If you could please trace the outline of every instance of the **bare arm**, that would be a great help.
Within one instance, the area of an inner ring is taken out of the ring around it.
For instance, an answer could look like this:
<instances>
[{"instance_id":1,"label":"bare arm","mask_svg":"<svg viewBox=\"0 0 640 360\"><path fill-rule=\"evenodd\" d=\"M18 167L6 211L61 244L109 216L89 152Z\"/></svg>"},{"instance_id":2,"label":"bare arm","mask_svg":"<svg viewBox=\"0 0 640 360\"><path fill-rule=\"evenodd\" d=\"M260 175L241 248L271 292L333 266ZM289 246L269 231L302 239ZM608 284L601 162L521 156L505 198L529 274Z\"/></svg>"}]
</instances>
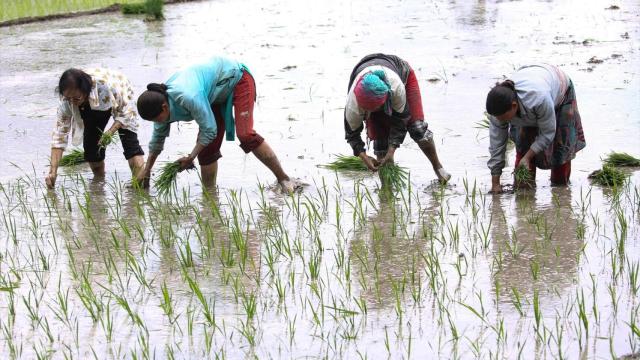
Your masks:
<instances>
[{"instance_id":1,"label":"bare arm","mask_svg":"<svg viewBox=\"0 0 640 360\"><path fill-rule=\"evenodd\" d=\"M57 171L59 164L61 158L64 150L60 148L51 148L51 156L49 173L45 179L45 182L48 188L50 189L54 188L57 175Z\"/></svg>"}]
</instances>

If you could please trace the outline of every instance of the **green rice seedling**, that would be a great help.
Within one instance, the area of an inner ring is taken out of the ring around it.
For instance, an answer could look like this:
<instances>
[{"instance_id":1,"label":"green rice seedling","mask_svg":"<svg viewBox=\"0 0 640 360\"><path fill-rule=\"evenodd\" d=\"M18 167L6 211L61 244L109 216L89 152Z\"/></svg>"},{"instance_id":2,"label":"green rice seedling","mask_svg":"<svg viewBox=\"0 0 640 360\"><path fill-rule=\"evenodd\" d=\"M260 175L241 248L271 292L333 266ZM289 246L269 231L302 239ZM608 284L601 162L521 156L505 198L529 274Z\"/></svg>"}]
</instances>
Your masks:
<instances>
[{"instance_id":1,"label":"green rice seedling","mask_svg":"<svg viewBox=\"0 0 640 360\"><path fill-rule=\"evenodd\" d=\"M121 10L123 14L132 15L138 15L145 14L147 15L146 20L160 20L164 19L163 12L163 0L146 0L143 2L124 4L122 5Z\"/></svg>"},{"instance_id":2,"label":"green rice seedling","mask_svg":"<svg viewBox=\"0 0 640 360\"><path fill-rule=\"evenodd\" d=\"M163 12L164 0L145 0L145 12L147 15L147 20L164 20Z\"/></svg>"},{"instance_id":3,"label":"green rice seedling","mask_svg":"<svg viewBox=\"0 0 640 360\"><path fill-rule=\"evenodd\" d=\"M523 187L529 187L533 186L534 182L533 177L530 170L525 166L517 166L514 172L515 183L516 183L518 188Z\"/></svg>"},{"instance_id":4,"label":"green rice seedling","mask_svg":"<svg viewBox=\"0 0 640 360\"><path fill-rule=\"evenodd\" d=\"M396 190L398 190L406 187L408 183L409 177L408 171L405 168L401 167L394 163L388 163L380 167L378 171L383 188L390 188Z\"/></svg>"},{"instance_id":5,"label":"green rice seedling","mask_svg":"<svg viewBox=\"0 0 640 360\"><path fill-rule=\"evenodd\" d=\"M621 152L610 152L607 156L603 161L605 165L613 166L618 167L640 167L640 159L633 156L627 153Z\"/></svg>"},{"instance_id":6,"label":"green rice seedling","mask_svg":"<svg viewBox=\"0 0 640 360\"><path fill-rule=\"evenodd\" d=\"M123 4L121 7L122 14L131 15L144 14L145 12L145 3L140 2L138 3Z\"/></svg>"},{"instance_id":7,"label":"green rice seedling","mask_svg":"<svg viewBox=\"0 0 640 360\"><path fill-rule=\"evenodd\" d=\"M74 166L85 162L84 151L76 149L74 149L69 153L63 156L60 160L59 165L65 167L70 166Z\"/></svg>"},{"instance_id":8,"label":"green rice seedling","mask_svg":"<svg viewBox=\"0 0 640 360\"><path fill-rule=\"evenodd\" d=\"M327 164L321 165L319 166L321 167L336 171L344 170L353 171L368 171L368 168L360 158L355 156L341 155L337 155L336 160Z\"/></svg>"},{"instance_id":9,"label":"green rice seedling","mask_svg":"<svg viewBox=\"0 0 640 360\"><path fill-rule=\"evenodd\" d=\"M591 173L588 177L594 182L602 186L612 186L616 187L624 184L628 175L622 171L614 167L607 165L603 165L602 170L597 170Z\"/></svg>"},{"instance_id":10,"label":"green rice seedling","mask_svg":"<svg viewBox=\"0 0 640 360\"><path fill-rule=\"evenodd\" d=\"M166 164L162 169L159 176L156 178L155 183L156 186L160 195L166 195L170 194L175 187L177 176L180 171L180 164L177 162L171 162Z\"/></svg>"},{"instance_id":11,"label":"green rice seedling","mask_svg":"<svg viewBox=\"0 0 640 360\"><path fill-rule=\"evenodd\" d=\"M117 143L119 138L117 134L116 133L102 132L101 136L99 140L98 145L99 149L106 149L109 145Z\"/></svg>"}]
</instances>

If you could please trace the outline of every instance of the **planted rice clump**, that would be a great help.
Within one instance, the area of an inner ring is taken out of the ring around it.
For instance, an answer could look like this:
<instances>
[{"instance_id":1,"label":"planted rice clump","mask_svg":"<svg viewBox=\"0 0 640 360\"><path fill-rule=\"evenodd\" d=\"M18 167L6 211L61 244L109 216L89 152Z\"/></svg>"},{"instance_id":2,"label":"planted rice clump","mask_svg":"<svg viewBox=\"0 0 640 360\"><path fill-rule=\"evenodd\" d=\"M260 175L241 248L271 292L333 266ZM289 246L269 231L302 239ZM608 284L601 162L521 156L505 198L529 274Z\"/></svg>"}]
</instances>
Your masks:
<instances>
[{"instance_id":1,"label":"planted rice clump","mask_svg":"<svg viewBox=\"0 0 640 360\"><path fill-rule=\"evenodd\" d=\"M59 165L64 167L77 165L82 163L85 162L84 151L76 149L72 151L68 154L63 156L60 161Z\"/></svg>"},{"instance_id":2,"label":"planted rice clump","mask_svg":"<svg viewBox=\"0 0 640 360\"><path fill-rule=\"evenodd\" d=\"M338 155L336 160L324 165L320 165L321 167L337 171L339 170L362 171L367 171L368 169L367 167L359 157L353 156L342 155Z\"/></svg>"},{"instance_id":3,"label":"planted rice clump","mask_svg":"<svg viewBox=\"0 0 640 360\"><path fill-rule=\"evenodd\" d=\"M147 14L147 20L160 20L164 19L163 12L163 0L145 0L144 2L138 3L127 4L123 4L121 9L123 14Z\"/></svg>"},{"instance_id":4,"label":"planted rice clump","mask_svg":"<svg viewBox=\"0 0 640 360\"><path fill-rule=\"evenodd\" d=\"M637 158L627 153L619 152L610 152L604 160L605 164L610 166L625 167L640 167L640 159Z\"/></svg>"},{"instance_id":5,"label":"planted rice clump","mask_svg":"<svg viewBox=\"0 0 640 360\"><path fill-rule=\"evenodd\" d=\"M393 189L400 189L406 187L409 179L408 171L404 168L399 166L394 163L389 163L380 167L378 170L381 182L383 187L389 187Z\"/></svg>"},{"instance_id":6,"label":"planted rice clump","mask_svg":"<svg viewBox=\"0 0 640 360\"><path fill-rule=\"evenodd\" d=\"M520 185L531 186L533 183L533 177L530 170L527 167L523 166L518 166L514 171L514 175L516 183L516 184Z\"/></svg>"},{"instance_id":7,"label":"planted rice clump","mask_svg":"<svg viewBox=\"0 0 640 360\"><path fill-rule=\"evenodd\" d=\"M597 170L590 174L589 177L591 179L596 183L603 186L619 186L624 184L628 175L622 171L614 167L604 164L601 170Z\"/></svg>"}]
</instances>

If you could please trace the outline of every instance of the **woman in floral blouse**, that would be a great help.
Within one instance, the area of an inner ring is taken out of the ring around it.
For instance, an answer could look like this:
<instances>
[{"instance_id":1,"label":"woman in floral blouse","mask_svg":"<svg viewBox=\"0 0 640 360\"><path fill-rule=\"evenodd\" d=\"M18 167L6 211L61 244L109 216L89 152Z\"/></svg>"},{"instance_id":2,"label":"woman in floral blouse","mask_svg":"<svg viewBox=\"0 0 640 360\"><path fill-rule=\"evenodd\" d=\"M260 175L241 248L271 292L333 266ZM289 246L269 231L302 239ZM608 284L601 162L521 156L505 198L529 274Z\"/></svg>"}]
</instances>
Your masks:
<instances>
[{"instance_id":1,"label":"woman in floral blouse","mask_svg":"<svg viewBox=\"0 0 640 360\"><path fill-rule=\"evenodd\" d=\"M103 133L112 135L117 131L124 150L124 154L135 177L144 166L144 152L139 144L137 136L138 123L133 96L133 89L127 78L119 72L103 68L92 69L84 71L79 69L72 68L65 71L60 78L57 90L61 98L57 113L57 121L53 132L50 170L45 180L47 186L52 189L55 185L59 162L68 143L68 136L71 131L73 145L83 144L85 159L89 164L95 176L104 176L105 168L105 147L98 143ZM110 128L104 131L111 115L114 121Z\"/></svg>"}]
</instances>

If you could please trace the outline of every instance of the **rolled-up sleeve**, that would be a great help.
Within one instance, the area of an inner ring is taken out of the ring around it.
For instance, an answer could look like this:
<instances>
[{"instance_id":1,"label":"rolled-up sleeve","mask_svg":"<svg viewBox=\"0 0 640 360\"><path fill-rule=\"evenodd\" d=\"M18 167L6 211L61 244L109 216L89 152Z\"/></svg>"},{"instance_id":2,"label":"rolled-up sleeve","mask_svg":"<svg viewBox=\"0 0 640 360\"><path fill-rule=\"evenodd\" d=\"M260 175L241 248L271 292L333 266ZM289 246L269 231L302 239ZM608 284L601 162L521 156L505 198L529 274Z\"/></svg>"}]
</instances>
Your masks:
<instances>
[{"instance_id":1,"label":"rolled-up sleeve","mask_svg":"<svg viewBox=\"0 0 640 360\"><path fill-rule=\"evenodd\" d=\"M198 144L199 143L204 146L209 145L215 138L217 134L217 127L214 115L208 100L203 94L198 94L194 96L182 96L177 102L186 109L187 109L193 118L199 126Z\"/></svg>"},{"instance_id":2,"label":"rolled-up sleeve","mask_svg":"<svg viewBox=\"0 0 640 360\"><path fill-rule=\"evenodd\" d=\"M489 116L490 122L490 144L489 148L490 158L487 164L492 176L500 176L505 165L506 146L508 138L508 130L509 124L506 122L500 122L494 116Z\"/></svg>"},{"instance_id":3,"label":"rolled-up sleeve","mask_svg":"<svg viewBox=\"0 0 640 360\"><path fill-rule=\"evenodd\" d=\"M531 146L530 149L537 154L546 149L551 145L556 133L556 119L553 100L549 97L545 97L542 103L533 109L537 119L539 132L535 140Z\"/></svg>"},{"instance_id":4,"label":"rolled-up sleeve","mask_svg":"<svg viewBox=\"0 0 640 360\"><path fill-rule=\"evenodd\" d=\"M154 127L152 137L149 143L149 149L150 153L159 153L163 151L164 144L166 137L168 137L170 133L170 123L154 123Z\"/></svg>"},{"instance_id":5,"label":"rolled-up sleeve","mask_svg":"<svg viewBox=\"0 0 640 360\"><path fill-rule=\"evenodd\" d=\"M52 134L52 138L51 147L53 148L66 149L68 142L68 137L71 127L72 117L71 112L71 108L68 102L61 100L57 110L57 118L55 126Z\"/></svg>"}]
</instances>

